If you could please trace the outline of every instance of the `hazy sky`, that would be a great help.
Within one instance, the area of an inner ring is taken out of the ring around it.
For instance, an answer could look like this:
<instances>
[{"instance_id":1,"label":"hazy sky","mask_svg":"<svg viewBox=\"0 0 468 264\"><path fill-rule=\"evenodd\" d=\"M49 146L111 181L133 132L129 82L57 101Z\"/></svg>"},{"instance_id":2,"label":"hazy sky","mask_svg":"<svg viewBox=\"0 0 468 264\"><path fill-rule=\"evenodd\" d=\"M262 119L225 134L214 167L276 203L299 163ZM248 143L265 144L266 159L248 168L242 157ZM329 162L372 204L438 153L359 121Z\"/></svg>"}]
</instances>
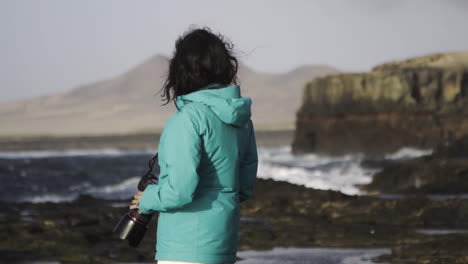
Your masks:
<instances>
[{"instance_id":1,"label":"hazy sky","mask_svg":"<svg viewBox=\"0 0 468 264\"><path fill-rule=\"evenodd\" d=\"M271 72L285 72L303 64L327 64L344 71L366 71L375 65L386 61L439 52L468 50L468 0L303 0L277 0L246 0L230 1L208 0L187 1L127 0L0 0L0 102L68 90L81 84L114 77L156 54L171 55L175 39L192 24L211 27L215 31L223 33L233 41L240 59L255 70Z\"/></svg>"}]
</instances>

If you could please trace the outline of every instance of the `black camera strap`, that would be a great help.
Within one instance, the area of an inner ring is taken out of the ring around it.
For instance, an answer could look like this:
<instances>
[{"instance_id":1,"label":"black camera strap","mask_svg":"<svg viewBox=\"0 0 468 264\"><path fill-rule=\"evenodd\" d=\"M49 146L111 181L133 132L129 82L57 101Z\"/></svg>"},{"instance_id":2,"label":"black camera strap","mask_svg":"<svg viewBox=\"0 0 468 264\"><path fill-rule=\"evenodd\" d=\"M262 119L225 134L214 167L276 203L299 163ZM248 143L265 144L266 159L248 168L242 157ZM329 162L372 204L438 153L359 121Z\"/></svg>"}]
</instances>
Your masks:
<instances>
[{"instance_id":1,"label":"black camera strap","mask_svg":"<svg viewBox=\"0 0 468 264\"><path fill-rule=\"evenodd\" d=\"M149 168L146 174L147 175L151 174L153 170L154 166L154 165L156 162L158 158L158 152L156 152L155 156L149 160L148 165Z\"/></svg>"},{"instance_id":2,"label":"black camera strap","mask_svg":"<svg viewBox=\"0 0 468 264\"><path fill-rule=\"evenodd\" d=\"M148 185L153 184L158 184L159 180L159 174L160 172L158 162L158 151L153 158L151 158L148 164L148 170L141 178L138 184L138 190L140 191L144 191ZM155 165L157 166L158 170L158 176L153 173Z\"/></svg>"}]
</instances>

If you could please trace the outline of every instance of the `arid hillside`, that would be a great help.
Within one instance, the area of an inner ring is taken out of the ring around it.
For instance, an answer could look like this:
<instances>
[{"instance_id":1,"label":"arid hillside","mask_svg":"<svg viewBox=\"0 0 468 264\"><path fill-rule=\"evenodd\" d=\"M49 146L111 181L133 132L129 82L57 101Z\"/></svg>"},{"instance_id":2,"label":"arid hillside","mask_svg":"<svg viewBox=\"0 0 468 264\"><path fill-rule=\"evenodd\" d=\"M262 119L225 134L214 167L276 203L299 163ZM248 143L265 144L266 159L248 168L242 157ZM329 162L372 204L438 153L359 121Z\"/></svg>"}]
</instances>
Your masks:
<instances>
[{"instance_id":1,"label":"arid hillside","mask_svg":"<svg viewBox=\"0 0 468 264\"><path fill-rule=\"evenodd\" d=\"M123 74L111 79L83 85L63 93L0 104L0 136L22 135L54 135L58 136L67 135L116 134L160 131L169 117L176 111L173 103L162 106L161 93L156 94L162 87L168 64L168 58L158 55L151 58L134 68ZM302 91L305 83L316 77L337 73L336 69L326 66L304 66L283 74L273 74L256 72L241 64L239 71L239 78L243 96L250 96L253 100L253 120L256 124L256 129L268 130L275 129L293 129L296 112L300 105Z\"/></svg>"}]
</instances>

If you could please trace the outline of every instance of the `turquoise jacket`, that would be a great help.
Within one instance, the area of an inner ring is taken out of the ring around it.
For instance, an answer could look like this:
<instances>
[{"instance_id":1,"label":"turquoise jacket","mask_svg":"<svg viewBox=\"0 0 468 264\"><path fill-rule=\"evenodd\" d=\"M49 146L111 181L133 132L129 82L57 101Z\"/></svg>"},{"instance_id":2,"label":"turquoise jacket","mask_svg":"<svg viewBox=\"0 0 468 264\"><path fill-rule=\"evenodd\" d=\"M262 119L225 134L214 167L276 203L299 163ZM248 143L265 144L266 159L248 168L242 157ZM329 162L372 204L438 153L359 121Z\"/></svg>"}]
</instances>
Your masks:
<instances>
[{"instance_id":1,"label":"turquoise jacket","mask_svg":"<svg viewBox=\"0 0 468 264\"><path fill-rule=\"evenodd\" d=\"M158 151L159 155L160 175L159 184L148 186L140 198L139 207L143 213L160 212L157 227L156 260L168 260L216 264L226 262L235 262L238 243L239 225L239 203L247 199L252 195L256 178L258 163L256 143L253 124L251 120L251 97L241 97L239 86L235 85L217 89L209 89L211 85L200 90L175 98L179 109L167 122L161 135Z\"/></svg>"}]
</instances>

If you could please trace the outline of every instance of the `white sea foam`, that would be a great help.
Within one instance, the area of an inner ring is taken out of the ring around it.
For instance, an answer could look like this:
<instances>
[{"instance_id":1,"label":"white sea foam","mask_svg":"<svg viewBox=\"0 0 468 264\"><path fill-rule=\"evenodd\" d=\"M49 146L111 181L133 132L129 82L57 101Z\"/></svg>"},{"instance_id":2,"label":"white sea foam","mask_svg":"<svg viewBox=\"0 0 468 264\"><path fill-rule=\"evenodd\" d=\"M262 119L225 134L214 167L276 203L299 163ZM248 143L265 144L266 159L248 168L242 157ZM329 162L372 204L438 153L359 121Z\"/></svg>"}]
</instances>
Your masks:
<instances>
[{"instance_id":1,"label":"white sea foam","mask_svg":"<svg viewBox=\"0 0 468 264\"><path fill-rule=\"evenodd\" d=\"M82 184L69 187L70 193L69 195L46 194L29 197L25 197L19 200L24 201L28 201L34 203L38 203L51 202L56 203L70 201L74 200L78 197L79 193L84 194L88 194L92 195L96 197L104 198L117 199L125 199L130 197L138 191L137 187L140 177L133 177L116 184L99 187L90 187L90 182L85 182Z\"/></svg>"},{"instance_id":2,"label":"white sea foam","mask_svg":"<svg viewBox=\"0 0 468 264\"><path fill-rule=\"evenodd\" d=\"M397 159L404 159L418 157L422 156L429 155L432 153L432 150L428 149L424 150L411 148L405 148L402 148L394 153L386 155L385 158L388 159L396 160Z\"/></svg>"},{"instance_id":3,"label":"white sea foam","mask_svg":"<svg viewBox=\"0 0 468 264\"><path fill-rule=\"evenodd\" d=\"M56 203L70 201L74 200L79 195L75 193L74 194L66 195L61 195L51 194L41 195L30 197L26 197L22 199L19 200L23 201L26 201L34 203L38 203L51 202Z\"/></svg>"},{"instance_id":4,"label":"white sea foam","mask_svg":"<svg viewBox=\"0 0 468 264\"><path fill-rule=\"evenodd\" d=\"M309 188L340 191L347 194L360 194L359 189L355 186L358 184L366 184L370 182L372 178L372 174L377 171L374 169L367 169L360 166L363 156L359 154L353 155L347 155L339 157L332 157L314 154L292 155L290 147L283 147L274 149L258 148L259 158L258 178L271 179L278 181L284 181L295 184L302 185Z\"/></svg>"},{"instance_id":5,"label":"white sea foam","mask_svg":"<svg viewBox=\"0 0 468 264\"><path fill-rule=\"evenodd\" d=\"M121 199L130 197L138 191L137 188L138 183L141 177L133 177L116 184L100 187L95 188L91 188L86 192L89 194L100 197L107 197L112 196L112 198L121 198Z\"/></svg>"},{"instance_id":6,"label":"white sea foam","mask_svg":"<svg viewBox=\"0 0 468 264\"><path fill-rule=\"evenodd\" d=\"M277 148L258 148L259 159L258 178L271 179L278 181L284 181L295 184L302 185L306 187L325 190L334 190L351 195L356 195L365 194L357 188L357 185L366 184L371 182L373 174L379 171L378 169L365 168L360 165L365 156L359 153L340 156L331 156L312 154L293 155L289 146ZM421 150L408 148L404 148L396 152L384 157L388 159L402 159L420 156L430 154L431 150Z\"/></svg>"}]
</instances>

